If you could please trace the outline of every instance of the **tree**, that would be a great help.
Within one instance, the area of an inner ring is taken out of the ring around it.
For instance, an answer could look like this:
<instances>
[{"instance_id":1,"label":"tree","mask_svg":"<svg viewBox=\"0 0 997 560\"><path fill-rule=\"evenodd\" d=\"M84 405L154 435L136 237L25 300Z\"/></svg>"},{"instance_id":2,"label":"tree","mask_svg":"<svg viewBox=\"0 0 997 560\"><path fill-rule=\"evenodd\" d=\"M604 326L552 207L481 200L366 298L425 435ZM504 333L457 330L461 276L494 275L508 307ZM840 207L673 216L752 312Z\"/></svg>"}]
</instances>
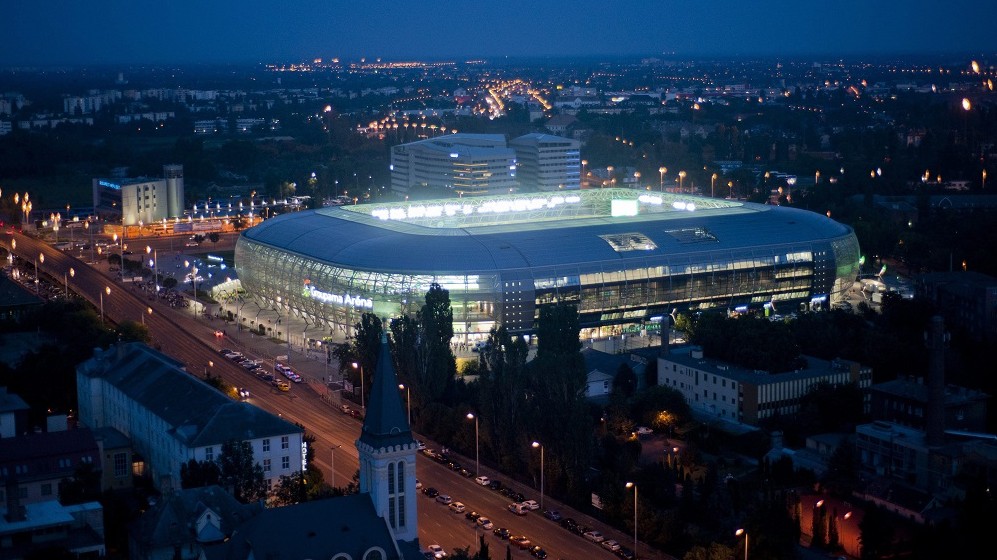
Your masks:
<instances>
[{"instance_id":1,"label":"tree","mask_svg":"<svg viewBox=\"0 0 997 560\"><path fill-rule=\"evenodd\" d=\"M164 289L169 290L173 289L177 286L178 282L175 278L171 277L167 277L162 280L162 285Z\"/></svg>"},{"instance_id":2,"label":"tree","mask_svg":"<svg viewBox=\"0 0 997 560\"><path fill-rule=\"evenodd\" d=\"M220 484L221 472L217 462L211 461L199 461L193 459L181 465L181 488L185 489L202 487Z\"/></svg>"},{"instance_id":3,"label":"tree","mask_svg":"<svg viewBox=\"0 0 997 560\"><path fill-rule=\"evenodd\" d=\"M143 324L128 320L126 320L119 324L118 331L121 342L130 342L135 341L148 344L152 340L148 328Z\"/></svg>"},{"instance_id":4,"label":"tree","mask_svg":"<svg viewBox=\"0 0 997 560\"><path fill-rule=\"evenodd\" d=\"M626 363L621 363L617 370L616 374L613 380L613 389L620 392L624 395L628 397L632 396L636 390L637 380L636 375L632 368Z\"/></svg>"},{"instance_id":5,"label":"tree","mask_svg":"<svg viewBox=\"0 0 997 560\"><path fill-rule=\"evenodd\" d=\"M510 469L519 467L517 460L519 443L517 437L519 433L518 427L526 421L525 391L528 383L526 362L529 350L525 341L520 337L513 338L504 326L492 329L489 335L489 343L482 351L480 357L482 368L478 383L480 408L479 416L484 423L485 442L491 442L491 448L504 467Z\"/></svg>"},{"instance_id":6,"label":"tree","mask_svg":"<svg viewBox=\"0 0 997 560\"><path fill-rule=\"evenodd\" d=\"M81 463L75 470L72 478L61 480L59 484L59 500L64 506L100 500L101 471L96 470L92 463Z\"/></svg>"},{"instance_id":7,"label":"tree","mask_svg":"<svg viewBox=\"0 0 997 560\"><path fill-rule=\"evenodd\" d=\"M218 232L210 232L207 237L212 243L212 244L216 244L220 239L220 236Z\"/></svg>"},{"instance_id":8,"label":"tree","mask_svg":"<svg viewBox=\"0 0 997 560\"><path fill-rule=\"evenodd\" d=\"M891 552L891 544L893 540L894 528L894 523L889 513L878 507L872 507L865 510L863 517L859 524L861 549L861 558L871 560L882 558Z\"/></svg>"},{"instance_id":9,"label":"tree","mask_svg":"<svg viewBox=\"0 0 997 560\"><path fill-rule=\"evenodd\" d=\"M220 476L221 484L229 489L236 499L244 503L249 503L261 500L266 497L266 490L263 469L259 463L254 463L253 450L249 441L230 441L223 444L219 458Z\"/></svg>"},{"instance_id":10,"label":"tree","mask_svg":"<svg viewBox=\"0 0 997 560\"><path fill-rule=\"evenodd\" d=\"M303 502L308 500L308 496L306 478L301 472L297 472L290 475L281 475L277 484L273 490L271 496L271 501L274 506L285 506Z\"/></svg>"}]
</instances>

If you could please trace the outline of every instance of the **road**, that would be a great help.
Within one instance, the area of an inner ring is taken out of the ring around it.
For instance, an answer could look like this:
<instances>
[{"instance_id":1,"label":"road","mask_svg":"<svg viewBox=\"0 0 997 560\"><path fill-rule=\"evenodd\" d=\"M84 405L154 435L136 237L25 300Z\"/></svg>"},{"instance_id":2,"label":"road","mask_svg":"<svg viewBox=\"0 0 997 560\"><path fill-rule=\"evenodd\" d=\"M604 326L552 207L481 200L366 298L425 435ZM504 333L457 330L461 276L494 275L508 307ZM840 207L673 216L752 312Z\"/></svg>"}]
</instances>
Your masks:
<instances>
[{"instance_id":1,"label":"road","mask_svg":"<svg viewBox=\"0 0 997 560\"><path fill-rule=\"evenodd\" d=\"M15 255L32 262L38 254L46 255L39 272L54 279L68 279L69 289L88 300L112 322L143 321L148 328L155 347L186 365L187 372L201 376L210 371L232 386L249 388L250 396L247 401L267 411L304 426L316 439L314 461L327 475L327 480L343 487L358 469L358 457L355 442L360 432L360 421L339 411L338 393L329 393L326 383L327 366L315 356L306 356L246 331L215 335L224 325L220 320L194 316L187 308L173 308L131 284L124 284L102 264L92 266L41 241L19 233L5 233L4 240ZM552 558L617 558L614 554L564 529L535 512L521 517L506 510L509 499L420 454L417 460L417 476L424 486L432 486L490 518L497 527L508 527L513 534L523 534L546 549ZM420 543L425 546L436 542L448 550L468 546L477 551L480 529L445 506L419 494ZM293 384L290 392L280 392L218 353L223 346L272 361L275 355L289 353L296 370L306 379L302 384ZM632 548L633 538L566 507L546 497L545 508L560 510L565 517L571 517ZM128 245L144 247L148 244L159 252L159 260L178 251L182 237L172 240L161 238L129 240ZM506 543L488 532L487 538L494 558L502 557ZM231 250L235 236L225 236L212 250ZM667 558L641 545L640 558ZM538 492L515 484L516 490L539 501ZM505 481L502 474L482 468L482 474ZM529 553L513 548L513 557L527 557ZM463 459L463 465L474 465L473 460ZM335 472L328 476L334 463Z\"/></svg>"}]
</instances>

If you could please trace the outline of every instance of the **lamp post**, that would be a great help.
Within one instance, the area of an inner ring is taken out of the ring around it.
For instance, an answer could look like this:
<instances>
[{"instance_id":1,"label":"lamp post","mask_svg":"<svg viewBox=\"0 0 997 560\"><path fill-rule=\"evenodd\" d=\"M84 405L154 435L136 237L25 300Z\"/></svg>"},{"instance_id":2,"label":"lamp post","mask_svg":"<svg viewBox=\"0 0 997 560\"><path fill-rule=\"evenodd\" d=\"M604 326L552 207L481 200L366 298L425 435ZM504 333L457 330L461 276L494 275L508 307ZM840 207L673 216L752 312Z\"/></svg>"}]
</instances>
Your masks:
<instances>
[{"instance_id":1,"label":"lamp post","mask_svg":"<svg viewBox=\"0 0 997 560\"><path fill-rule=\"evenodd\" d=\"M541 510L543 510L544 498L544 446L537 441L535 441L531 444L533 448L539 448L541 456L541 475L540 494L541 500L540 504L541 506Z\"/></svg>"},{"instance_id":2,"label":"lamp post","mask_svg":"<svg viewBox=\"0 0 997 560\"><path fill-rule=\"evenodd\" d=\"M476 454L475 452L476 464L476 476L480 475L479 448L479 428L478 419L476 415L470 412L468 412L466 416L469 419L473 419L475 428L475 446Z\"/></svg>"},{"instance_id":3,"label":"lamp post","mask_svg":"<svg viewBox=\"0 0 997 560\"><path fill-rule=\"evenodd\" d=\"M683 192L683 181L687 174L684 170L678 173L679 181L679 193Z\"/></svg>"},{"instance_id":4,"label":"lamp post","mask_svg":"<svg viewBox=\"0 0 997 560\"><path fill-rule=\"evenodd\" d=\"M612 186L612 182L613 178L612 176L614 168L613 166L607 166L607 173L610 186Z\"/></svg>"},{"instance_id":5,"label":"lamp post","mask_svg":"<svg viewBox=\"0 0 997 560\"><path fill-rule=\"evenodd\" d=\"M636 558L637 553L638 537L637 533L638 513L638 498L637 485L632 482L627 482L625 486L629 489L629 488L633 488L634 492L634 554Z\"/></svg>"},{"instance_id":6,"label":"lamp post","mask_svg":"<svg viewBox=\"0 0 997 560\"><path fill-rule=\"evenodd\" d=\"M157 287L158 287L158 249L153 249L147 245L146 250L147 255L151 253L153 254L152 266L154 274L154 280Z\"/></svg>"},{"instance_id":7,"label":"lamp post","mask_svg":"<svg viewBox=\"0 0 997 560\"><path fill-rule=\"evenodd\" d=\"M146 312L141 315L141 321L143 326L146 326L145 318L146 314L150 315L151 317L152 311L153 311L151 307L147 307Z\"/></svg>"},{"instance_id":8,"label":"lamp post","mask_svg":"<svg viewBox=\"0 0 997 560\"><path fill-rule=\"evenodd\" d=\"M587 188L587 182L585 178L586 176L586 168L588 161L584 159L581 162L581 167L580 188Z\"/></svg>"},{"instance_id":9,"label":"lamp post","mask_svg":"<svg viewBox=\"0 0 997 560\"><path fill-rule=\"evenodd\" d=\"M335 473L334 464L335 450L341 448L342 446L341 444L335 446L331 448L331 483L330 483L333 488L335 488Z\"/></svg>"},{"instance_id":10,"label":"lamp post","mask_svg":"<svg viewBox=\"0 0 997 560\"><path fill-rule=\"evenodd\" d=\"M35 275L36 295L38 295L40 288L39 265L44 263L44 254L41 252L35 260Z\"/></svg>"},{"instance_id":11,"label":"lamp post","mask_svg":"<svg viewBox=\"0 0 997 560\"><path fill-rule=\"evenodd\" d=\"M735 533L735 536L739 536L743 535L745 539L744 550L744 560L748 560L748 534L746 530L742 528L738 528Z\"/></svg>"},{"instance_id":12,"label":"lamp post","mask_svg":"<svg viewBox=\"0 0 997 560\"><path fill-rule=\"evenodd\" d=\"M70 276L75 277L75 272L74 268L70 267L68 271L68 273L64 274L65 287L66 293L66 297L68 300L69 295L68 290L68 279Z\"/></svg>"},{"instance_id":13,"label":"lamp post","mask_svg":"<svg viewBox=\"0 0 997 560\"><path fill-rule=\"evenodd\" d=\"M711 177L711 198L715 197L715 183L718 177L717 173L713 173Z\"/></svg>"},{"instance_id":14,"label":"lamp post","mask_svg":"<svg viewBox=\"0 0 997 560\"><path fill-rule=\"evenodd\" d=\"M662 166L658 168L659 174L659 183L660 191L662 192L664 191L663 186L663 179L664 175L667 171L667 167Z\"/></svg>"},{"instance_id":15,"label":"lamp post","mask_svg":"<svg viewBox=\"0 0 997 560\"><path fill-rule=\"evenodd\" d=\"M356 362L352 362L352 367L355 369L359 369L361 376L361 407L365 410L364 385L364 371L362 365Z\"/></svg>"},{"instance_id":16,"label":"lamp post","mask_svg":"<svg viewBox=\"0 0 997 560\"><path fill-rule=\"evenodd\" d=\"M403 384L399 384L398 387L401 390L405 390L407 399L407 415L409 427L411 428L411 400L410 387Z\"/></svg>"},{"instance_id":17,"label":"lamp post","mask_svg":"<svg viewBox=\"0 0 997 560\"><path fill-rule=\"evenodd\" d=\"M110 295L111 291L109 287L105 287L104 291L100 292L100 298L101 320L101 324L104 325L104 294Z\"/></svg>"}]
</instances>

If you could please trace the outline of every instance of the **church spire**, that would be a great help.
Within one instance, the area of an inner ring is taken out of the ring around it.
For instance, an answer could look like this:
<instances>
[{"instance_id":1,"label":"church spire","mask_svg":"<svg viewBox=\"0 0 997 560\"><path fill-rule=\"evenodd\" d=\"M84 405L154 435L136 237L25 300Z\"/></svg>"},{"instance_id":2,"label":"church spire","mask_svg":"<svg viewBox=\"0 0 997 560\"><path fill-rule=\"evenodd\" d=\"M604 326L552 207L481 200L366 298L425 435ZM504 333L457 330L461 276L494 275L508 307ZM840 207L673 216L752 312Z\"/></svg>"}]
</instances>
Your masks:
<instances>
[{"instance_id":1,"label":"church spire","mask_svg":"<svg viewBox=\"0 0 997 560\"><path fill-rule=\"evenodd\" d=\"M376 449L394 445L402 445L414 442L402 402L387 340L387 333L382 333L378 360L361 434L360 441Z\"/></svg>"}]
</instances>

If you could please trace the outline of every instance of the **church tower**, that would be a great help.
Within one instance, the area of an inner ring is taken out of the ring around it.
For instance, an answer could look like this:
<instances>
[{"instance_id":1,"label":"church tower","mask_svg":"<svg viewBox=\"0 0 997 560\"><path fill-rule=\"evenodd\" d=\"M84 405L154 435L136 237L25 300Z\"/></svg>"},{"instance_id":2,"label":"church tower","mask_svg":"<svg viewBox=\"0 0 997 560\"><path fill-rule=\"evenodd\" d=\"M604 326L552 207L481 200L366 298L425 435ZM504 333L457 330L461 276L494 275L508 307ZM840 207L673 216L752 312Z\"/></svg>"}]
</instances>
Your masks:
<instances>
[{"instance_id":1,"label":"church tower","mask_svg":"<svg viewBox=\"0 0 997 560\"><path fill-rule=\"evenodd\" d=\"M398 541L415 542L418 537L417 515L416 466L417 444L413 438L403 406L388 344L386 333L382 333L378 361L360 437L356 442L360 466L359 492L369 494L377 514L385 519Z\"/></svg>"}]
</instances>

